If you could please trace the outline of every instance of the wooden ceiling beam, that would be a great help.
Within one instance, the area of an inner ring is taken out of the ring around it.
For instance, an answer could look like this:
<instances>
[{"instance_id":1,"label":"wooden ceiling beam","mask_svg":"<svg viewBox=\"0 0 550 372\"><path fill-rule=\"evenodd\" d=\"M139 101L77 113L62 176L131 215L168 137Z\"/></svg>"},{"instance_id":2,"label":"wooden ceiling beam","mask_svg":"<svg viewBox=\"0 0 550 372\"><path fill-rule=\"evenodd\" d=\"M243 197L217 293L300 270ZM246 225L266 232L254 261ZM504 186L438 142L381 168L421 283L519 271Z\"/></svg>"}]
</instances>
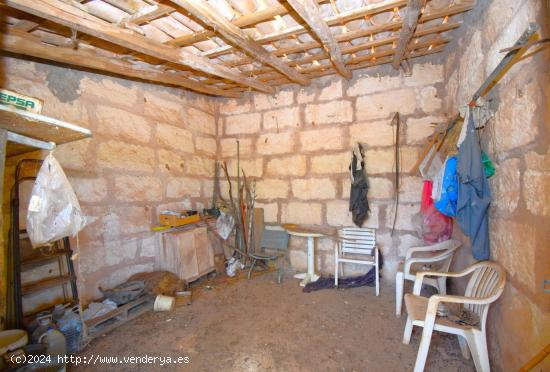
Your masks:
<instances>
[{"instance_id":1,"label":"wooden ceiling beam","mask_svg":"<svg viewBox=\"0 0 550 372\"><path fill-rule=\"evenodd\" d=\"M152 5L146 8L144 8L131 15L127 20L127 22L132 23L137 25L141 25L161 17L169 14L170 13L175 11L175 9L164 4L160 4L156 5Z\"/></svg>"},{"instance_id":2,"label":"wooden ceiling beam","mask_svg":"<svg viewBox=\"0 0 550 372\"><path fill-rule=\"evenodd\" d=\"M389 56L388 58L382 58L375 61L368 61L351 66L350 65L350 69L354 70L361 69L378 65L384 64L388 64L393 62L393 57ZM429 49L424 51L419 52L415 52L414 54L408 56L408 59L410 59L428 55L433 54L439 53L444 51L445 44L434 47L430 51Z\"/></svg>"},{"instance_id":3,"label":"wooden ceiling beam","mask_svg":"<svg viewBox=\"0 0 550 372\"><path fill-rule=\"evenodd\" d=\"M408 0L407 7L407 11L404 19L396 49L392 66L396 69L400 68L402 59L404 57L417 26L421 11L425 4L425 0Z\"/></svg>"},{"instance_id":4,"label":"wooden ceiling beam","mask_svg":"<svg viewBox=\"0 0 550 372\"><path fill-rule=\"evenodd\" d=\"M0 50L8 52L65 64L133 78L182 87L202 93L219 96L239 97L232 92L219 89L183 77L179 74L159 70L149 66L137 66L123 60L109 57L97 53L90 47L76 50L72 48L52 46L44 43L37 37L14 29L2 34L2 43L0 43Z\"/></svg>"},{"instance_id":5,"label":"wooden ceiling beam","mask_svg":"<svg viewBox=\"0 0 550 372\"><path fill-rule=\"evenodd\" d=\"M390 36L385 38L371 41L348 47L342 48L342 54L352 54L364 50L390 44L397 40L398 36ZM456 28L460 26L461 22L455 22L451 23L448 23L420 30L416 30L414 37L419 37L426 36L431 34L444 32ZM292 67L310 63L316 60L319 61L328 58L327 54L323 52L319 53L313 54L301 59L292 60L288 63ZM248 72L255 76L264 73L271 72L271 69L267 68L257 68L259 69L254 69Z\"/></svg>"},{"instance_id":6,"label":"wooden ceiling beam","mask_svg":"<svg viewBox=\"0 0 550 372\"><path fill-rule=\"evenodd\" d=\"M141 4L135 1L129 0L103 0L104 2L109 4L115 7L128 13L132 14L140 10L140 6Z\"/></svg>"},{"instance_id":7,"label":"wooden ceiling beam","mask_svg":"<svg viewBox=\"0 0 550 372\"><path fill-rule=\"evenodd\" d=\"M347 67L351 70L355 70L354 65L356 65L366 61L374 60L385 57L394 55L396 49L387 49L366 55L350 58L347 62ZM439 37L438 38L413 44L411 51L415 51L418 49L430 48L434 49L439 46L447 44L451 40ZM328 64L320 64L318 65L314 65L301 68L300 71L309 77L312 72L331 70L332 65ZM264 79L266 76L262 74L269 74L273 72L262 69L258 69L251 71L254 75L263 75Z\"/></svg>"},{"instance_id":8,"label":"wooden ceiling beam","mask_svg":"<svg viewBox=\"0 0 550 372\"><path fill-rule=\"evenodd\" d=\"M321 43L329 55L331 61L338 73L347 79L352 78L352 73L346 68L339 45L326 22L323 19L318 4L313 0L288 0L289 3L300 17L304 20Z\"/></svg>"},{"instance_id":9,"label":"wooden ceiling beam","mask_svg":"<svg viewBox=\"0 0 550 372\"><path fill-rule=\"evenodd\" d=\"M374 57L375 58L379 58L384 56L393 55L395 59L396 49L390 49L372 54L361 56L356 57L349 60L349 65L357 64L364 61L370 60ZM418 49L428 48L446 44L450 42L450 39L440 37L436 39L420 42L417 44L412 44L409 52L413 52Z\"/></svg>"},{"instance_id":10,"label":"wooden ceiling beam","mask_svg":"<svg viewBox=\"0 0 550 372\"><path fill-rule=\"evenodd\" d=\"M364 50L390 44L398 40L398 36L391 36L385 38L371 41L343 48L342 49L342 54L352 54ZM459 27L462 22L454 22L419 30L417 29L413 37L420 37L436 33L444 32ZM302 59L291 62L290 65L309 63L315 60L319 60L327 58L324 53L317 53L319 54L314 54Z\"/></svg>"},{"instance_id":11,"label":"wooden ceiling beam","mask_svg":"<svg viewBox=\"0 0 550 372\"><path fill-rule=\"evenodd\" d=\"M157 58L209 74L217 76L243 84L264 92L272 92L273 88L254 79L249 78L237 71L222 65L213 63L207 58L163 44L155 42L149 39L101 20L75 7L66 4L58 0L4 0L7 5L20 10L52 21L81 32L146 55Z\"/></svg>"},{"instance_id":12,"label":"wooden ceiling beam","mask_svg":"<svg viewBox=\"0 0 550 372\"><path fill-rule=\"evenodd\" d=\"M277 70L299 84L306 85L311 81L289 66L282 60L274 56L259 44L254 41L239 28L229 21L221 14L213 8L204 0L170 0L174 3L183 8L199 20L205 25L213 29L219 35L230 43L236 46L252 58Z\"/></svg>"},{"instance_id":13,"label":"wooden ceiling beam","mask_svg":"<svg viewBox=\"0 0 550 372\"><path fill-rule=\"evenodd\" d=\"M272 6L252 12L235 19L232 23L239 28L250 27L262 22L271 20L277 16L283 16L289 13L289 9L283 5L277 4ZM188 46L198 42L207 40L211 37L216 36L215 32L206 29L195 33L179 37L167 42L168 45L184 46ZM324 3L330 0L318 0L318 3Z\"/></svg>"},{"instance_id":14,"label":"wooden ceiling beam","mask_svg":"<svg viewBox=\"0 0 550 372\"><path fill-rule=\"evenodd\" d=\"M324 21L328 26L340 25L358 19L371 16L376 14L406 5L407 0L387 0L369 5L360 8L340 13L334 16L325 18ZM262 36L255 40L262 44L269 43L308 32L307 29L302 25L298 25L278 32ZM225 46L227 47L216 48L216 50L210 51L203 54L204 56L213 57L230 53L234 49L230 46Z\"/></svg>"},{"instance_id":15,"label":"wooden ceiling beam","mask_svg":"<svg viewBox=\"0 0 550 372\"><path fill-rule=\"evenodd\" d=\"M39 26L40 25L36 22L29 20L28 20L22 19L24 20L20 20L14 27L16 29L21 30L19 31L29 32Z\"/></svg>"},{"instance_id":16,"label":"wooden ceiling beam","mask_svg":"<svg viewBox=\"0 0 550 372\"><path fill-rule=\"evenodd\" d=\"M355 70L387 64L391 64L393 61L393 56L385 56L387 57L378 58L374 61L367 61L355 65L351 65L347 66L352 70ZM421 51L409 56L408 59L416 58L441 52L444 50L445 45L441 45L429 50ZM313 79L319 77L333 74L335 72L331 69L327 69L329 70L310 72L307 76ZM273 86L276 86L290 83L287 79L283 79L271 80L266 79L266 82ZM236 91L238 89L233 89Z\"/></svg>"},{"instance_id":17,"label":"wooden ceiling beam","mask_svg":"<svg viewBox=\"0 0 550 372\"><path fill-rule=\"evenodd\" d=\"M339 42L344 42L353 40L358 38L365 37L377 34L377 33L386 32L398 29L402 26L402 21L394 21L380 25L372 26L336 35L336 40ZM423 14L418 23L425 23L437 19L455 15L472 9L476 2L471 0L464 3L452 5L451 7L433 12L429 14ZM311 42L307 43L301 43L297 45L285 48L280 48L272 52L276 55L290 54L305 51L310 49L319 48L321 45L317 42ZM234 61L226 62L225 64L230 67L234 67L250 63L252 62L248 57ZM263 42L262 39L258 39L257 42ZM206 53L204 55L212 57Z\"/></svg>"},{"instance_id":18,"label":"wooden ceiling beam","mask_svg":"<svg viewBox=\"0 0 550 372\"><path fill-rule=\"evenodd\" d=\"M341 42L349 41L358 38L373 35L382 32L386 32L398 29L402 26L402 21L393 21L382 25L372 26L336 35L336 41ZM429 14L424 14L418 22L423 23L437 19L455 15L472 9L475 5L475 1L471 0L463 3L452 5L451 7L433 12ZM273 52L276 56L280 52L286 54L298 52L320 47L320 44L316 42L310 42L308 43L301 43L296 46L285 48L279 48ZM203 53L203 55L212 58L230 53L234 48L230 46L224 46L226 47L216 48L210 51ZM279 36L285 35L281 39L293 34L294 33L287 34L287 29L281 33L271 34L255 40L263 44L269 42L279 40ZM244 58L226 65L230 66L237 66L250 63L250 59ZM366 10L361 11L364 7L351 12L354 14L364 14ZM351 16L345 13L341 13L342 17L348 20ZM332 21L325 19L330 26ZM384 3L376 3L375 5L379 5Z\"/></svg>"}]
</instances>

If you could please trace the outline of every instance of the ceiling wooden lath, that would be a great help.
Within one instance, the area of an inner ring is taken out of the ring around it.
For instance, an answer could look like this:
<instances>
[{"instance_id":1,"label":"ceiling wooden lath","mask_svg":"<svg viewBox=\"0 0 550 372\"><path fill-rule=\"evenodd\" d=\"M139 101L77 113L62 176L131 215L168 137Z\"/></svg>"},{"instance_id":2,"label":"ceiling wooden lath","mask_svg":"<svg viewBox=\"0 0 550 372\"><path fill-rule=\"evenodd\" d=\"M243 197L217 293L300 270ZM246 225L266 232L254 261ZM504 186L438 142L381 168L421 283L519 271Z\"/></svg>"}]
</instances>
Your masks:
<instances>
[{"instance_id":1,"label":"ceiling wooden lath","mask_svg":"<svg viewBox=\"0 0 550 372\"><path fill-rule=\"evenodd\" d=\"M295 83L306 85L319 76L336 74L350 79L352 71L382 64L392 64L398 69L402 62L418 57L441 52L450 40L452 31L461 25L460 14L473 8L476 0L189 0L0 0L0 26L1 36L0 49L4 51L149 81L177 86L210 95L237 97L246 89L272 93L274 86Z\"/></svg>"}]
</instances>

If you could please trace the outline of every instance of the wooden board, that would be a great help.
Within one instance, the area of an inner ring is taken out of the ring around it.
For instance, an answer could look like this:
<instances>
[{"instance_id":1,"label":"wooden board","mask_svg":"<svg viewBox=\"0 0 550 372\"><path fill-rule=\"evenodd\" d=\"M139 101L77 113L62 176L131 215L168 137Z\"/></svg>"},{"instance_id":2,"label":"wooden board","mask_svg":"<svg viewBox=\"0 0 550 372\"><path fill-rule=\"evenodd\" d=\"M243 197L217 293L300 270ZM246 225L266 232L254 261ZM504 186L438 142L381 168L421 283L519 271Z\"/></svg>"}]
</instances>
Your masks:
<instances>
[{"instance_id":1,"label":"wooden board","mask_svg":"<svg viewBox=\"0 0 550 372\"><path fill-rule=\"evenodd\" d=\"M18 134L42 141L47 142L53 142L57 144L61 144L86 138L92 135L90 131L77 125L66 122L42 115L29 112L4 105L0 105L0 128ZM7 156L11 156L22 153L36 150L35 148L23 145L12 143L8 143Z\"/></svg>"},{"instance_id":2,"label":"wooden board","mask_svg":"<svg viewBox=\"0 0 550 372\"><path fill-rule=\"evenodd\" d=\"M254 208L253 215L253 222L254 244L254 251L259 251L263 231L265 227L264 212L264 208Z\"/></svg>"},{"instance_id":3,"label":"wooden board","mask_svg":"<svg viewBox=\"0 0 550 372\"><path fill-rule=\"evenodd\" d=\"M315 225L293 224L283 224L282 226L285 230L294 232L299 233L310 234L308 233L315 234L319 234L327 236L337 236L337 229L333 227L327 226Z\"/></svg>"},{"instance_id":4,"label":"wooden board","mask_svg":"<svg viewBox=\"0 0 550 372\"><path fill-rule=\"evenodd\" d=\"M23 295L26 295L44 290L50 288L66 284L70 282L71 278L69 275L65 275L57 277L49 278L34 282L27 283L22 285L22 291Z\"/></svg>"}]
</instances>

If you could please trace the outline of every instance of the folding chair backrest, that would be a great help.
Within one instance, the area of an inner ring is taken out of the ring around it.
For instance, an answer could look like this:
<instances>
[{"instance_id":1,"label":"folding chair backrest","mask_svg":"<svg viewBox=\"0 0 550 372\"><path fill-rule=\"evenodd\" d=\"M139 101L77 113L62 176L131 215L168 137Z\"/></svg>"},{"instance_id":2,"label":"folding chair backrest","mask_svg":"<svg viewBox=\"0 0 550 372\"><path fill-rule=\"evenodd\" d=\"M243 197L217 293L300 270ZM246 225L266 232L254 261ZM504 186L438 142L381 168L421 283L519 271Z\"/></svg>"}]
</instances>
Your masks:
<instances>
[{"instance_id":1,"label":"folding chair backrest","mask_svg":"<svg viewBox=\"0 0 550 372\"><path fill-rule=\"evenodd\" d=\"M367 228L359 228L347 227L340 230L340 235L342 247L341 249L342 253L364 254L368 255L372 255L376 244L376 238L375 229Z\"/></svg>"},{"instance_id":2,"label":"folding chair backrest","mask_svg":"<svg viewBox=\"0 0 550 372\"><path fill-rule=\"evenodd\" d=\"M487 299L486 303L482 304L466 304L465 308L476 313L479 316L482 323L482 327L484 327L489 305L498 299L503 291L506 280L504 269L496 263L487 261L483 261L473 265L475 268L466 288L465 295L467 297L482 299Z\"/></svg>"},{"instance_id":3,"label":"folding chair backrest","mask_svg":"<svg viewBox=\"0 0 550 372\"><path fill-rule=\"evenodd\" d=\"M283 229L278 229L274 227L266 228L263 230L261 242L261 248L263 249L267 248L273 250L286 251L288 250L289 234Z\"/></svg>"}]
</instances>

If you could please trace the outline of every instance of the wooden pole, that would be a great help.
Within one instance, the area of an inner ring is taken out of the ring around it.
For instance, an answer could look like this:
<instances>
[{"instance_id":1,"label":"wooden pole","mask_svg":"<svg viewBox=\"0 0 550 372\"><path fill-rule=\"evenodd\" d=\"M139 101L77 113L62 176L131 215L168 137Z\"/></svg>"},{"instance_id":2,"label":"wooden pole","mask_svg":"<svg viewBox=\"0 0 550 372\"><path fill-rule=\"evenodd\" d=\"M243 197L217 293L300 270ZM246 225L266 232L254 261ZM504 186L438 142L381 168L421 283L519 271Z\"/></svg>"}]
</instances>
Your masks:
<instances>
[{"instance_id":1,"label":"wooden pole","mask_svg":"<svg viewBox=\"0 0 550 372\"><path fill-rule=\"evenodd\" d=\"M7 288L6 283L8 282L7 273L8 273L7 266L10 264L6 262L7 254L4 243L3 222L4 224L3 202L0 205L0 242L2 261L2 285L1 290L3 301L1 301L0 305L2 313L2 323L0 326L5 330L6 308ZM0 129L0 174L2 177L0 184L0 195L4 195L3 192L6 151L7 134L7 130Z\"/></svg>"},{"instance_id":2,"label":"wooden pole","mask_svg":"<svg viewBox=\"0 0 550 372\"><path fill-rule=\"evenodd\" d=\"M495 68L472 97L471 104L474 104L481 97L485 96L498 82L521 56L524 54L527 49L525 46L519 49L514 49L508 52L498 65ZM532 38L536 37L535 33L539 30L540 26L535 23L531 23L516 42L513 47L528 43Z\"/></svg>"}]
</instances>

